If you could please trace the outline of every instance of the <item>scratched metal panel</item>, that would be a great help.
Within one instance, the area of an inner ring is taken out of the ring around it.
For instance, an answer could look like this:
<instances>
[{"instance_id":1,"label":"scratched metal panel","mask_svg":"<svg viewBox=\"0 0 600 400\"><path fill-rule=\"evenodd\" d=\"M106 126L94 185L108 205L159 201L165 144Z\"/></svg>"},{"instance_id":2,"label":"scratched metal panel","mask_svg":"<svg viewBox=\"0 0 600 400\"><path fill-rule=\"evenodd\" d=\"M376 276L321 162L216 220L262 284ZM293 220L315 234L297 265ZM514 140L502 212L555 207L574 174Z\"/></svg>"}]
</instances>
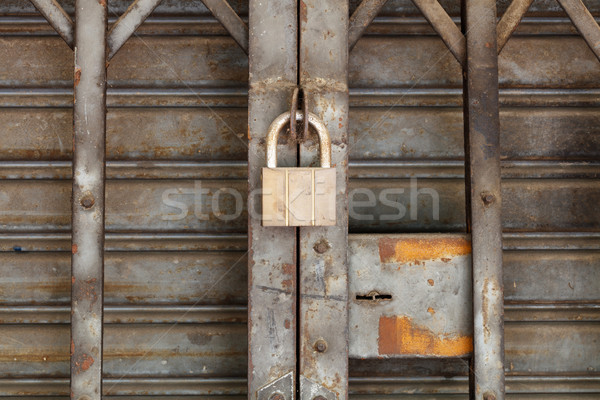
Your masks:
<instances>
[{"instance_id":1,"label":"scratched metal panel","mask_svg":"<svg viewBox=\"0 0 600 400\"><path fill-rule=\"evenodd\" d=\"M164 0L150 19L109 66L107 154L109 182L107 222L113 232L131 232L125 239L107 239L107 384L111 397L164 399L166 395L224 399L245 397L245 312L247 272L243 245L217 245L218 249L198 248L208 238L180 238L180 233L225 233L218 241L239 241L246 228L246 210L232 222L214 218L199 221L194 215L194 178L214 193L199 196L200 208L212 206L211 197L222 186L245 191L247 59L199 1ZM505 275L508 397L514 399L592 399L600 395L598 328L598 218L599 94L600 67L555 0L535 0L526 18L500 56L502 155L517 164L503 163L505 226ZM0 299L0 395L14 398L68 399L68 236L70 183L72 75L72 54L26 0L2 0L0 7L0 155L3 175L17 180L0 182L1 225L0 282ZM374 188L376 205L358 205L358 215L374 209L376 221L349 218L353 232L463 231L461 76L457 65L409 0L390 0L350 56L351 111L349 131L351 188ZM465 399L467 366L463 360L374 362L351 359L351 398ZM418 176L418 188L434 188L440 196L440 220L435 222L430 194L418 195L416 221L410 216L410 176ZM380 219L400 210L379 201L382 190L405 189L396 197L407 210L399 222ZM163 203L162 192L172 189L183 191L170 195L189 209L184 219L165 221L161 216L178 210ZM178 320L172 336L163 342L134 368L136 357ZM109 1L112 21L129 6L130 0ZM440 1L453 17L459 16L459 0ZM247 16L247 1L230 0L234 9ZM600 15L600 0L584 0L596 17ZM45 167L27 163L36 160L64 162ZM232 197L221 198L225 211L233 206ZM72 13L73 0L59 1ZM154 243L143 243L143 235L154 235ZM498 1L500 13L511 2ZM188 306L196 302L200 308L189 311Z\"/></svg>"}]
</instances>

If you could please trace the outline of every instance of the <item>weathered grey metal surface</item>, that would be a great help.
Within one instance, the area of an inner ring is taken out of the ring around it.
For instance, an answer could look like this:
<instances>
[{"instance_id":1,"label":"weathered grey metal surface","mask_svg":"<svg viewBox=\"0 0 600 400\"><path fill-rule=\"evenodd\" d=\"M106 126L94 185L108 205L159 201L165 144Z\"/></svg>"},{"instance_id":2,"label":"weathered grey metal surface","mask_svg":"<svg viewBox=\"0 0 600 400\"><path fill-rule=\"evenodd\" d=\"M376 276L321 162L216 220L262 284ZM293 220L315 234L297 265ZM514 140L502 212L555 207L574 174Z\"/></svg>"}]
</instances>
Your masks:
<instances>
[{"instance_id":1,"label":"weathered grey metal surface","mask_svg":"<svg viewBox=\"0 0 600 400\"><path fill-rule=\"evenodd\" d=\"M298 335L300 390L301 400L320 400L319 395L329 400L345 400L348 395L348 280L347 247L348 223L348 113L349 101L347 73L348 63L348 27L349 11L347 2L332 0L301 0L300 5L299 28L300 45L299 52L299 77L309 112L313 112L326 124L331 140L331 161L336 170L336 225L328 227L300 227L299 232L299 286ZM300 165L310 165L316 158L314 146L300 145Z\"/></svg>"},{"instance_id":2,"label":"weathered grey metal surface","mask_svg":"<svg viewBox=\"0 0 600 400\"><path fill-rule=\"evenodd\" d=\"M259 212L251 213L247 220L249 241L248 268L248 343L248 397L255 400L259 390L287 375L297 376L296 342L297 324L296 316L297 300L297 270L296 229L287 227L263 227ZM297 1L254 0L250 2L249 77L248 146L248 209L258 211L261 207L260 195L255 191L261 189L261 169L266 166L266 139L269 126L277 116L288 110L288 102L297 83ZM297 166L296 146L285 146L279 152L279 166ZM261 391L261 398L275 395L276 387L271 394Z\"/></svg>"},{"instance_id":3,"label":"weathered grey metal surface","mask_svg":"<svg viewBox=\"0 0 600 400\"><path fill-rule=\"evenodd\" d=\"M105 205L105 148L106 126L106 53L107 5L105 1L89 0L76 0L74 86L73 129L73 175L71 199L71 309L71 397L77 400L100 400L102 393L103 337L103 313Z\"/></svg>"},{"instance_id":4,"label":"weathered grey metal surface","mask_svg":"<svg viewBox=\"0 0 600 400\"><path fill-rule=\"evenodd\" d=\"M470 239L464 234L405 234L401 235L357 235L349 242L349 322L350 336L349 353L352 358L429 357L469 357L473 348L472 335L473 331Z\"/></svg>"},{"instance_id":5,"label":"weathered grey metal surface","mask_svg":"<svg viewBox=\"0 0 600 400\"><path fill-rule=\"evenodd\" d=\"M121 197L106 209L108 218L106 290L107 351L126 337L133 361L139 357L140 344L133 339L131 327L148 330L159 323L163 333L174 321L192 335L209 322L233 322L229 306L244 308L247 273L243 258L211 291L206 284L233 265L246 249L244 215L227 226L217 219L201 222L195 220L192 194L173 198L188 204L188 217L179 221L161 222L161 191L194 187L193 180L210 181L213 193L222 186L245 189L247 148L236 137L247 138L247 58L199 0L165 0L112 61L109 68L107 154L108 198ZM600 260L597 216L599 137L598 62L557 2L536 0L500 55L500 114L504 209L504 282L506 302L507 392L512 399L596 399L600 393L598 354L598 267ZM22 219L2 215L0 274L11 284L2 286L2 309L10 311L11 325L0 325L2 366L1 393L13 398L68 399L69 310L70 276L69 199L72 117L72 53L28 1L7 0L0 2L0 130L2 175L17 181L0 183L2 209L56 214L34 234L35 215ZM349 123L350 178L354 189L367 177L369 185L410 190L410 176L418 177L418 188L443 189L441 206L455 211L447 221L411 221L409 210L401 222L351 222L354 232L463 231L461 78L458 65L410 0L389 0L350 55L351 81ZM350 392L352 398L465 398L467 365L461 360L385 360L371 361L350 359ZM231 334L212 360L199 356L190 376L104 378L104 387L131 399L142 392L155 399L169 395L246 399L246 362L229 362L243 356L246 333L237 310L238 336ZM197 356L183 337L147 357L170 372ZM459 23L459 1L441 1L455 22ZM233 0L229 4L245 19L249 2ZM116 15L125 12L131 0L109 2ZM43 357L52 345L60 343L60 361ZM584 1L595 17L599 17L600 1ZM214 307L213 311L187 307L203 297L202 307ZM132 310L139 302L157 307L148 311ZM60 1L72 16L73 0ZM431 209L418 208L419 216L431 216ZM498 2L499 16L510 3ZM204 366L215 375L201 375ZM6 336L10 327L23 328ZM507 213L507 199L515 212ZM20 229L6 232L12 223ZM209 193L202 204L211 205ZM232 325L218 323L225 331ZM111 327L122 328L116 336ZM382 214L398 212L392 207Z\"/></svg>"}]
</instances>

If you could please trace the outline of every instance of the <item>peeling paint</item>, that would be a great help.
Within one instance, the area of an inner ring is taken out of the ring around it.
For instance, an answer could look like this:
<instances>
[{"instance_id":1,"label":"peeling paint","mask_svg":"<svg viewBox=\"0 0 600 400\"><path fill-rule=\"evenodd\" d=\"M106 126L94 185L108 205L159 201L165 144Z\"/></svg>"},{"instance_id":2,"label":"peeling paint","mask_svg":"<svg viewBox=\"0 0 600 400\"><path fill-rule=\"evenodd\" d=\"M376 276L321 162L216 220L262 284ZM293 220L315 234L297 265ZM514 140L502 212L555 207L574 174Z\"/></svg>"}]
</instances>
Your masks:
<instances>
[{"instance_id":1,"label":"peeling paint","mask_svg":"<svg viewBox=\"0 0 600 400\"><path fill-rule=\"evenodd\" d=\"M437 336L427 329L413 323L411 318L403 316L394 316L390 317L382 316L379 321L379 355L388 355L437 356L457 357L469 355L473 350L473 340L471 336L465 336L447 337L443 335Z\"/></svg>"},{"instance_id":2,"label":"peeling paint","mask_svg":"<svg viewBox=\"0 0 600 400\"><path fill-rule=\"evenodd\" d=\"M459 238L455 237L451 238L446 237L440 238L421 238L401 239L384 237L379 240L379 252L381 263L410 263L417 264L424 260L443 259L445 262L447 258L470 254L471 252L471 245L469 241L463 238Z\"/></svg>"}]
</instances>

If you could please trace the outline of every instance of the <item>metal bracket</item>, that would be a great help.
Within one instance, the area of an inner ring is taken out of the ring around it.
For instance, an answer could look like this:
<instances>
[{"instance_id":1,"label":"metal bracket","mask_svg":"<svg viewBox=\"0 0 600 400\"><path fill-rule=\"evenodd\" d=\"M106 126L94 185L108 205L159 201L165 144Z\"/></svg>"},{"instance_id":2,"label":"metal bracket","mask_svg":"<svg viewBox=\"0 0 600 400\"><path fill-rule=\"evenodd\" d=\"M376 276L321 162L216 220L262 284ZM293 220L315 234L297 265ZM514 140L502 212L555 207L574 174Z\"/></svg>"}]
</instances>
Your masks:
<instances>
[{"instance_id":1,"label":"metal bracket","mask_svg":"<svg viewBox=\"0 0 600 400\"><path fill-rule=\"evenodd\" d=\"M295 390L294 373L290 372L283 376L260 388L257 392L257 400L295 400Z\"/></svg>"},{"instance_id":2,"label":"metal bracket","mask_svg":"<svg viewBox=\"0 0 600 400\"><path fill-rule=\"evenodd\" d=\"M300 399L305 400L337 400L337 396L335 393L303 376L300 376Z\"/></svg>"}]
</instances>

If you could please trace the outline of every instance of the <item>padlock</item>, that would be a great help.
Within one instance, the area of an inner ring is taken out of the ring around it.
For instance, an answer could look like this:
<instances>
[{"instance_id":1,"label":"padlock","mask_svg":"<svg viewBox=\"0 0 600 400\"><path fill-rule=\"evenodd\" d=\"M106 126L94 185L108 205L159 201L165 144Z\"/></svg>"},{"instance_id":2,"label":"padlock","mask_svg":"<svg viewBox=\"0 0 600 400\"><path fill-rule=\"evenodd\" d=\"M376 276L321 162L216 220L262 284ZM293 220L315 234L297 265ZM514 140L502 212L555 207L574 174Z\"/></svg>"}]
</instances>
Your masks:
<instances>
[{"instance_id":1,"label":"padlock","mask_svg":"<svg viewBox=\"0 0 600 400\"><path fill-rule=\"evenodd\" d=\"M307 167L277 168L277 145L279 133L290 121L291 112L286 112L277 117L270 126L267 137L267 167L262 169L262 196L263 226L331 226L336 224L336 173L335 168L331 168L331 144L328 131L324 123L314 114L308 112L308 122L318 133L320 148L320 167L313 168ZM304 113L297 111L295 120L300 121L304 120Z\"/></svg>"}]
</instances>

